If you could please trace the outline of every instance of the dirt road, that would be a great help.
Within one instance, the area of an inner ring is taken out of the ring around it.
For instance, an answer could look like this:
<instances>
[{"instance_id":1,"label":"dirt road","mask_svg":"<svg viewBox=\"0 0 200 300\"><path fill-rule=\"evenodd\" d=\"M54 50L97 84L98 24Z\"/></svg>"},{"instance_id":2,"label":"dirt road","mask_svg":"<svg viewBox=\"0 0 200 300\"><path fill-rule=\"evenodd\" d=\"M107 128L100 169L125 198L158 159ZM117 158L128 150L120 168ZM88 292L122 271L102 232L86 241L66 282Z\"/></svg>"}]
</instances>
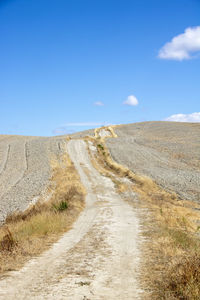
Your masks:
<instances>
[{"instance_id":1,"label":"dirt road","mask_svg":"<svg viewBox=\"0 0 200 300\"><path fill-rule=\"evenodd\" d=\"M139 251L140 229L136 211L120 198L111 179L103 176L92 166L87 150L86 143L82 140L71 140L68 144L68 151L72 160L80 175L81 179L87 190L86 207L70 231L63 236L52 248L39 257L30 261L19 271L11 272L10 276L0 281L0 299L76 299L80 300L87 299L140 299L140 289L137 279L139 264Z\"/></svg>"}]
</instances>

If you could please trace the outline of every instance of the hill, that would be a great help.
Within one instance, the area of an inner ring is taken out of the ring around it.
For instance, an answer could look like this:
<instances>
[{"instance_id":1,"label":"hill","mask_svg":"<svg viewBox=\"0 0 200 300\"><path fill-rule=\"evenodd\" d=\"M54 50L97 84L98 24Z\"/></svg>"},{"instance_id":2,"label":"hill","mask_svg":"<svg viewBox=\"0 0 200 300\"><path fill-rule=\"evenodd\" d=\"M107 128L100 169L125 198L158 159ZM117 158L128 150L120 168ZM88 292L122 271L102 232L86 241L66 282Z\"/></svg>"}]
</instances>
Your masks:
<instances>
[{"instance_id":1,"label":"hill","mask_svg":"<svg viewBox=\"0 0 200 300\"><path fill-rule=\"evenodd\" d=\"M142 123L138 123L116 126L115 131L119 137L115 139L107 139L106 143L114 160L121 164L126 166L135 173L148 176L154 180L165 189L175 191L182 199L200 201L200 124L196 123L158 122L144 122Z\"/></svg>"}]
</instances>

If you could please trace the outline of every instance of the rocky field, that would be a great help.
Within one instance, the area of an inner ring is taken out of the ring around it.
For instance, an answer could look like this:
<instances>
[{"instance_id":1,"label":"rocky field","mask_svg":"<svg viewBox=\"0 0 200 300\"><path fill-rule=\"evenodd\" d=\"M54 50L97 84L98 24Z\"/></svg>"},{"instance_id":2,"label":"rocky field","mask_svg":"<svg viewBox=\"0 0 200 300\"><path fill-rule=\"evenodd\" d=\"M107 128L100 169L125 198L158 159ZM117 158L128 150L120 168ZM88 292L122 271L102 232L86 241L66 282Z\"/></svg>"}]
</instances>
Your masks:
<instances>
[{"instance_id":1,"label":"rocky field","mask_svg":"<svg viewBox=\"0 0 200 300\"><path fill-rule=\"evenodd\" d=\"M6 215L18 210L24 210L31 202L36 200L46 189L51 175L51 169L50 165L51 159L59 156L63 152L65 145L64 137L46 138L34 137L1 135L0 138L0 223L5 219Z\"/></svg>"},{"instance_id":2,"label":"rocky field","mask_svg":"<svg viewBox=\"0 0 200 300\"><path fill-rule=\"evenodd\" d=\"M114 129L118 136L116 139L111 138L106 141L108 147L114 160L130 168L133 172L151 177L154 180L165 189L174 191L178 194L180 198L190 200L200 201L200 124L168 122L144 122L118 126Z\"/></svg>"}]
</instances>

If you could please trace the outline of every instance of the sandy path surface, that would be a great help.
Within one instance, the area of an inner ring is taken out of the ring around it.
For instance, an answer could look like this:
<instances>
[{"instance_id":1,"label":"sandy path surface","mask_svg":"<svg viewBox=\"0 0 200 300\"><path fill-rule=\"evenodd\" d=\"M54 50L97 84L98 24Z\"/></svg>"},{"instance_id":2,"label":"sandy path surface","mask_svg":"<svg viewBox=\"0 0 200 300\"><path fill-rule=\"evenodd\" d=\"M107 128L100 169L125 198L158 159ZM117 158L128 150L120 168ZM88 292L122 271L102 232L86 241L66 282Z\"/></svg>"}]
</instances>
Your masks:
<instances>
[{"instance_id":1,"label":"sandy path surface","mask_svg":"<svg viewBox=\"0 0 200 300\"><path fill-rule=\"evenodd\" d=\"M140 235L139 222L136 213L132 207L122 200L115 190L115 187L110 179L99 174L93 167L90 161L85 142L81 140L71 140L68 144L68 151L80 175L81 179L87 190L86 207L70 231L63 236L52 248L39 257L30 261L19 271L11 272L10 276L0 281L0 299L95 299L140 299L140 291L137 280L139 264L139 246Z\"/></svg>"}]
</instances>

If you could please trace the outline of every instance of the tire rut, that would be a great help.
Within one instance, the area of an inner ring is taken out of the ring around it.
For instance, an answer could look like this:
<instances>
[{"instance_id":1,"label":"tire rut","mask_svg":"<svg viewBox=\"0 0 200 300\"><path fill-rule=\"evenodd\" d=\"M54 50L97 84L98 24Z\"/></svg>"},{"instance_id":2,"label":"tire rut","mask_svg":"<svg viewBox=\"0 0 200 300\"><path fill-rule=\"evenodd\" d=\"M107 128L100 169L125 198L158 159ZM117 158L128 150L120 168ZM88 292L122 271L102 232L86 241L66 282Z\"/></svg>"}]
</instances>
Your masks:
<instances>
[{"instance_id":1,"label":"tire rut","mask_svg":"<svg viewBox=\"0 0 200 300\"><path fill-rule=\"evenodd\" d=\"M27 165L26 156L25 152L26 142L20 143L22 142L16 141L16 142L9 144L9 149L7 157L6 163L4 166L3 172L0 175L0 200L6 192L15 185L23 178L24 174L27 169Z\"/></svg>"},{"instance_id":2,"label":"tire rut","mask_svg":"<svg viewBox=\"0 0 200 300\"><path fill-rule=\"evenodd\" d=\"M4 156L1 158L2 164L0 170L0 175L5 171L7 164L10 152L10 144L8 144L6 148L5 154L1 156Z\"/></svg>"}]
</instances>

